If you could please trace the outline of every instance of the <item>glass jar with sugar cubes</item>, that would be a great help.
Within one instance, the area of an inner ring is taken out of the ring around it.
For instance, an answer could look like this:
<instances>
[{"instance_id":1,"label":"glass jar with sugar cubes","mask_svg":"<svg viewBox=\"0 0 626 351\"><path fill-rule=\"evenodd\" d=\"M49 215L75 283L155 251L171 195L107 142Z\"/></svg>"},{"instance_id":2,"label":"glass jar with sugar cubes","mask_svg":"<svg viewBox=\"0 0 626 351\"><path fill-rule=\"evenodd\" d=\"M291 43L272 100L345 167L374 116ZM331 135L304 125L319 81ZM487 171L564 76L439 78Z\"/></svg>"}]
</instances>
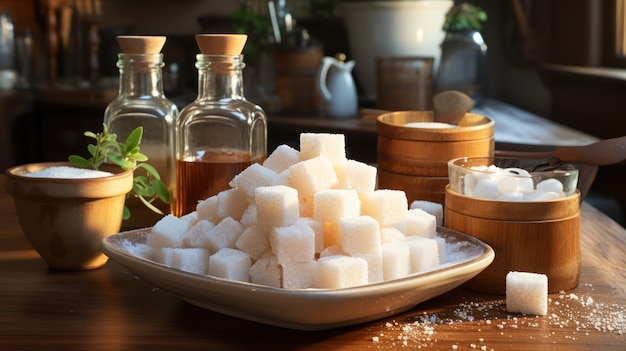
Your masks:
<instances>
[{"instance_id":1,"label":"glass jar with sugar cubes","mask_svg":"<svg viewBox=\"0 0 626 351\"><path fill-rule=\"evenodd\" d=\"M448 161L450 182L446 189L444 221L446 227L472 235L490 245L496 253L493 263L466 285L471 289L489 293L504 294L506 274L511 271L522 271L547 274L550 293L575 288L578 284L580 269L580 193L577 188L578 170L569 164L563 164L546 171L535 171L531 168L537 165L537 161L520 159L493 157L464 157Z\"/></svg>"},{"instance_id":2,"label":"glass jar with sugar cubes","mask_svg":"<svg viewBox=\"0 0 626 351\"><path fill-rule=\"evenodd\" d=\"M197 55L198 83L198 94L196 99L182 110L177 125L177 146L176 150L177 178L176 215L181 216L194 211L198 202L229 188L229 182L239 173L253 163L262 161L266 158L267 118L262 108L246 99L243 90L243 70L245 66L241 52L248 37L242 34L200 34L195 37L201 53Z\"/></svg>"}]
</instances>

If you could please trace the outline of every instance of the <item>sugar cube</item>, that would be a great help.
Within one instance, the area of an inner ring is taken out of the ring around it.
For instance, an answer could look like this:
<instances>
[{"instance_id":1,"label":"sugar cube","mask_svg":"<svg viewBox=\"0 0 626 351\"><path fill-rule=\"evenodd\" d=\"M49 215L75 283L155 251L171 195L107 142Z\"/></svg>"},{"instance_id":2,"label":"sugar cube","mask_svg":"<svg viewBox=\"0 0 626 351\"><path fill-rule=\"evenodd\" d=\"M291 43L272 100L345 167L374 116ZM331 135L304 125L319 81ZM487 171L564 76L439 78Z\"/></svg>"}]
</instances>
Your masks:
<instances>
[{"instance_id":1,"label":"sugar cube","mask_svg":"<svg viewBox=\"0 0 626 351\"><path fill-rule=\"evenodd\" d=\"M559 180L552 178L551 178L543 180L536 185L536 190L548 192L553 192L559 194L563 193L563 185Z\"/></svg>"},{"instance_id":2,"label":"sugar cube","mask_svg":"<svg viewBox=\"0 0 626 351\"><path fill-rule=\"evenodd\" d=\"M183 240L183 247L190 248L202 248L209 249L207 237L210 233L210 231L215 225L207 220L203 219L198 221L195 225L191 227L185 236Z\"/></svg>"},{"instance_id":3,"label":"sugar cube","mask_svg":"<svg viewBox=\"0 0 626 351\"><path fill-rule=\"evenodd\" d=\"M289 225L291 226L274 227L271 229L269 238L272 251L277 258L280 264L291 262L306 262L314 260L315 256L315 234L310 227L302 225Z\"/></svg>"},{"instance_id":4,"label":"sugar cube","mask_svg":"<svg viewBox=\"0 0 626 351\"><path fill-rule=\"evenodd\" d=\"M199 220L204 219L214 223L218 222L222 219L218 217L217 213L218 201L218 195L214 195L204 200L199 201L196 207L197 216Z\"/></svg>"},{"instance_id":5,"label":"sugar cube","mask_svg":"<svg viewBox=\"0 0 626 351\"><path fill-rule=\"evenodd\" d=\"M374 191L376 187L377 168L373 166L351 159L344 162L336 163L334 166L338 179L338 183L337 187L343 189L353 189L360 193Z\"/></svg>"},{"instance_id":6,"label":"sugar cube","mask_svg":"<svg viewBox=\"0 0 626 351\"><path fill-rule=\"evenodd\" d=\"M406 227L405 236L419 236L429 238L433 238L437 234L437 230L436 217L418 208L415 208L408 211L409 215L406 221Z\"/></svg>"},{"instance_id":7,"label":"sugar cube","mask_svg":"<svg viewBox=\"0 0 626 351\"><path fill-rule=\"evenodd\" d=\"M560 194L558 193L546 191L534 190L532 191L528 191L523 193L524 199L524 201L547 201L554 200L560 198Z\"/></svg>"},{"instance_id":8,"label":"sugar cube","mask_svg":"<svg viewBox=\"0 0 626 351\"><path fill-rule=\"evenodd\" d=\"M340 189L326 189L318 191L314 195L314 207L313 205L314 214L313 218L319 221L336 221L340 218L356 217L360 215L360 200L356 190Z\"/></svg>"},{"instance_id":9,"label":"sugar cube","mask_svg":"<svg viewBox=\"0 0 626 351\"><path fill-rule=\"evenodd\" d=\"M316 286L317 272L317 261L312 260L307 262L286 262L281 264L282 272L282 287L288 289L301 289L310 288Z\"/></svg>"},{"instance_id":10,"label":"sugar cube","mask_svg":"<svg viewBox=\"0 0 626 351\"><path fill-rule=\"evenodd\" d=\"M397 242L393 242L382 244L383 266L383 277L385 281L403 277L410 273L411 267L410 252L408 244L405 242Z\"/></svg>"},{"instance_id":11,"label":"sugar cube","mask_svg":"<svg viewBox=\"0 0 626 351\"><path fill-rule=\"evenodd\" d=\"M269 248L269 237L270 227L266 225L258 224L245 228L235 243L235 248L236 248L249 254L251 259L255 260L259 258L264 251Z\"/></svg>"},{"instance_id":12,"label":"sugar cube","mask_svg":"<svg viewBox=\"0 0 626 351\"><path fill-rule=\"evenodd\" d=\"M241 218L249 203L247 196L245 192L237 188L229 189L221 192L217 196L217 215L220 220L226 217L231 217L237 220Z\"/></svg>"},{"instance_id":13,"label":"sugar cube","mask_svg":"<svg viewBox=\"0 0 626 351\"><path fill-rule=\"evenodd\" d=\"M345 144L345 136L342 134L318 133L300 133L300 156L303 161L321 156L331 159L333 163L347 160L346 159Z\"/></svg>"},{"instance_id":14,"label":"sugar cube","mask_svg":"<svg viewBox=\"0 0 626 351\"><path fill-rule=\"evenodd\" d=\"M248 254L239 250L231 248L224 248L209 257L209 269L208 274L216 277L245 282L250 282L250 273L251 261Z\"/></svg>"},{"instance_id":15,"label":"sugar cube","mask_svg":"<svg viewBox=\"0 0 626 351\"><path fill-rule=\"evenodd\" d=\"M345 253L352 254L377 253L381 251L381 244L380 225L374 218L367 216L358 216L360 217L348 218L340 218L338 222L339 226L339 235L341 247Z\"/></svg>"},{"instance_id":16,"label":"sugar cube","mask_svg":"<svg viewBox=\"0 0 626 351\"><path fill-rule=\"evenodd\" d=\"M472 191L471 196L488 199L496 199L500 194L498 184L495 179L490 177L491 178L484 178L478 181Z\"/></svg>"},{"instance_id":17,"label":"sugar cube","mask_svg":"<svg viewBox=\"0 0 626 351\"><path fill-rule=\"evenodd\" d=\"M188 226L188 222L173 215L168 214L155 223L155 224L152 228L151 233L148 239L148 243L152 248L173 247L182 247L183 241L189 228Z\"/></svg>"},{"instance_id":18,"label":"sugar cube","mask_svg":"<svg viewBox=\"0 0 626 351\"><path fill-rule=\"evenodd\" d=\"M287 145L283 144L277 147L266 159L262 165L270 169L276 173L280 173L288 168L292 165L300 161L300 152Z\"/></svg>"},{"instance_id":19,"label":"sugar cube","mask_svg":"<svg viewBox=\"0 0 626 351\"><path fill-rule=\"evenodd\" d=\"M339 222L323 222L324 243L324 247L327 247L336 245L341 246L339 227Z\"/></svg>"},{"instance_id":20,"label":"sugar cube","mask_svg":"<svg viewBox=\"0 0 626 351\"><path fill-rule=\"evenodd\" d=\"M424 271L436 267L439 263L439 247L437 243L434 239L417 236L409 236L406 241L408 245L410 253L411 267L411 272L414 273Z\"/></svg>"},{"instance_id":21,"label":"sugar cube","mask_svg":"<svg viewBox=\"0 0 626 351\"><path fill-rule=\"evenodd\" d=\"M335 186L338 182L337 176L329 158L325 157L316 157L302 161L301 161L293 165L288 169L289 175L289 181L297 190L302 196L312 195L318 191L324 189L329 189Z\"/></svg>"},{"instance_id":22,"label":"sugar cube","mask_svg":"<svg viewBox=\"0 0 626 351\"><path fill-rule=\"evenodd\" d=\"M320 288L334 289L365 285L368 283L368 264L364 259L356 257L344 256L329 256L318 259L317 264L317 286Z\"/></svg>"},{"instance_id":23,"label":"sugar cube","mask_svg":"<svg viewBox=\"0 0 626 351\"><path fill-rule=\"evenodd\" d=\"M546 275L542 274L526 272L519 272L511 271L506 276L506 308L508 312L517 312L526 314L541 315L546 315L548 307L548 279Z\"/></svg>"},{"instance_id":24,"label":"sugar cube","mask_svg":"<svg viewBox=\"0 0 626 351\"><path fill-rule=\"evenodd\" d=\"M325 257L339 255L347 255L343 250L340 245L333 245L329 246L326 246L322 251L319 256L320 257Z\"/></svg>"},{"instance_id":25,"label":"sugar cube","mask_svg":"<svg viewBox=\"0 0 626 351\"><path fill-rule=\"evenodd\" d=\"M383 265L383 256L382 251L375 253L357 254L353 254L349 256L363 259L367 262L368 266L368 283L375 283L380 282L384 280Z\"/></svg>"},{"instance_id":26,"label":"sugar cube","mask_svg":"<svg viewBox=\"0 0 626 351\"><path fill-rule=\"evenodd\" d=\"M361 210L363 215L370 216L379 221L382 226L391 225L395 223L406 221L408 216L408 202L405 191L385 189L381 189L361 195Z\"/></svg>"},{"instance_id":27,"label":"sugar cube","mask_svg":"<svg viewBox=\"0 0 626 351\"><path fill-rule=\"evenodd\" d=\"M298 193L295 189L281 185L261 187L256 189L255 195L255 199L258 223L276 226L284 226L294 224L300 216Z\"/></svg>"},{"instance_id":28,"label":"sugar cube","mask_svg":"<svg viewBox=\"0 0 626 351\"><path fill-rule=\"evenodd\" d=\"M312 229L315 235L315 253L320 253L324 248L324 223L320 221L315 220L311 218L301 217L295 224L296 226L305 225Z\"/></svg>"},{"instance_id":29,"label":"sugar cube","mask_svg":"<svg viewBox=\"0 0 626 351\"><path fill-rule=\"evenodd\" d=\"M207 250L199 248L164 248L164 256L168 256L166 260L168 265L174 268L185 271L197 274L204 275L208 274L209 259L210 255Z\"/></svg>"},{"instance_id":30,"label":"sugar cube","mask_svg":"<svg viewBox=\"0 0 626 351\"><path fill-rule=\"evenodd\" d=\"M240 236L244 229L244 227L237 221L231 217L227 217L215 225L205 237L208 244L209 251L213 254L222 249L223 248L233 248L237 240Z\"/></svg>"},{"instance_id":31,"label":"sugar cube","mask_svg":"<svg viewBox=\"0 0 626 351\"><path fill-rule=\"evenodd\" d=\"M410 204L410 209L419 208L435 216L436 218L436 222L438 226L443 226L443 213L444 215L443 206L441 203L424 200L415 200Z\"/></svg>"},{"instance_id":32,"label":"sugar cube","mask_svg":"<svg viewBox=\"0 0 626 351\"><path fill-rule=\"evenodd\" d=\"M241 219L238 221L245 227L249 227L258 223L257 217L256 204L254 203L250 203L242 215Z\"/></svg>"},{"instance_id":33,"label":"sugar cube","mask_svg":"<svg viewBox=\"0 0 626 351\"><path fill-rule=\"evenodd\" d=\"M250 268L250 282L253 283L273 287L280 288L282 285L281 281L282 271L277 259L270 251L266 251L261 256Z\"/></svg>"},{"instance_id":34,"label":"sugar cube","mask_svg":"<svg viewBox=\"0 0 626 351\"><path fill-rule=\"evenodd\" d=\"M381 228L381 240L382 244L390 242L399 241L403 242L407 239L406 238L405 234L397 228L395 227L385 227Z\"/></svg>"},{"instance_id":35,"label":"sugar cube","mask_svg":"<svg viewBox=\"0 0 626 351\"><path fill-rule=\"evenodd\" d=\"M235 176L231 182L233 187L235 187L242 191L251 199L253 199L255 195L255 188L268 185L277 175L274 171L258 163L254 163Z\"/></svg>"}]
</instances>

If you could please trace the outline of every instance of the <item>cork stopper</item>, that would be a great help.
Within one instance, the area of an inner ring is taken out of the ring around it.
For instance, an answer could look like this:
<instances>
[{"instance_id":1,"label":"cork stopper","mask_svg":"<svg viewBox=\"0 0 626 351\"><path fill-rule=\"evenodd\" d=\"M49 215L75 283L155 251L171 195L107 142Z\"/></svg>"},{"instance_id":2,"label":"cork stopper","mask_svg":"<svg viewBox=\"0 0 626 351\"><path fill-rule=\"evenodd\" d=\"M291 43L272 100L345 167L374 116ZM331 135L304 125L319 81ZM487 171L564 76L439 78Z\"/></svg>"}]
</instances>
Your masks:
<instances>
[{"instance_id":1,"label":"cork stopper","mask_svg":"<svg viewBox=\"0 0 626 351\"><path fill-rule=\"evenodd\" d=\"M196 37L196 41L201 53L207 55L226 55L231 56L240 55L244 47L247 40L247 35L243 34L198 34Z\"/></svg>"},{"instance_id":2,"label":"cork stopper","mask_svg":"<svg viewBox=\"0 0 626 351\"><path fill-rule=\"evenodd\" d=\"M116 37L118 44L122 50L126 54L159 54L164 46L166 40L166 36L118 36Z\"/></svg>"}]
</instances>

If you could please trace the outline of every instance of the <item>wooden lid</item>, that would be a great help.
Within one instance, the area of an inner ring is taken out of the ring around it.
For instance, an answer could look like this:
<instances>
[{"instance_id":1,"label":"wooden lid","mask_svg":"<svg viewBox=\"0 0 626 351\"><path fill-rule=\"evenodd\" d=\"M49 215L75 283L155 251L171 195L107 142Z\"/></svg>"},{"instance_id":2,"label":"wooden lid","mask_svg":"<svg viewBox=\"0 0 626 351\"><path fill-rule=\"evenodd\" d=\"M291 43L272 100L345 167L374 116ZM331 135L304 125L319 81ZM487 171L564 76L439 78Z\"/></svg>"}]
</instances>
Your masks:
<instances>
[{"instance_id":1,"label":"wooden lid","mask_svg":"<svg viewBox=\"0 0 626 351\"><path fill-rule=\"evenodd\" d=\"M116 38L119 45L124 53L129 54L159 54L164 46L166 40L166 36L117 36Z\"/></svg>"},{"instance_id":2,"label":"wooden lid","mask_svg":"<svg viewBox=\"0 0 626 351\"><path fill-rule=\"evenodd\" d=\"M247 40L247 35L243 34L199 34L195 36L197 44L202 54L215 55L227 55L229 56L240 55L244 47Z\"/></svg>"}]
</instances>

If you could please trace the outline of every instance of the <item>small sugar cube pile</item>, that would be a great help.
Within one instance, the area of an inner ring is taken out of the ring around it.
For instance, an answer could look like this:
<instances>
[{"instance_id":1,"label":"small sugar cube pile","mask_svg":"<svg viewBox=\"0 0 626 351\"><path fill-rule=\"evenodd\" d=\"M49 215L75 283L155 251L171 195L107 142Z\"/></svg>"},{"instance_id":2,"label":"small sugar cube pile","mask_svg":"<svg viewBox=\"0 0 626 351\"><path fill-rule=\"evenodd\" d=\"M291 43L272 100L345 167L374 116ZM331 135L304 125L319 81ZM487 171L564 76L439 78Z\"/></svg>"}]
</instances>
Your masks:
<instances>
[{"instance_id":1,"label":"small sugar cube pile","mask_svg":"<svg viewBox=\"0 0 626 351\"><path fill-rule=\"evenodd\" d=\"M519 168L500 168L494 165L488 166L474 166L469 169L473 171L479 171L476 173L469 173L464 176L464 194L467 196L505 201L543 201L552 200L565 197L563 190L563 185L559 180L552 178L546 179L539 182L535 185L532 175L526 170Z\"/></svg>"},{"instance_id":2,"label":"small sugar cube pile","mask_svg":"<svg viewBox=\"0 0 626 351\"><path fill-rule=\"evenodd\" d=\"M181 270L233 280L289 289L319 288L324 289L352 287L400 278L412 273L433 269L445 260L445 240L437 235L437 223L442 220L427 210L432 209L440 218L442 209L425 202L408 204L406 194L398 190L376 189L376 167L346 158L344 134L304 133L300 135L300 151L286 145L278 146L262 164L253 164L232 179L229 189L199 202L195 211L180 218L169 214L153 225L143 256Z\"/></svg>"}]
</instances>

